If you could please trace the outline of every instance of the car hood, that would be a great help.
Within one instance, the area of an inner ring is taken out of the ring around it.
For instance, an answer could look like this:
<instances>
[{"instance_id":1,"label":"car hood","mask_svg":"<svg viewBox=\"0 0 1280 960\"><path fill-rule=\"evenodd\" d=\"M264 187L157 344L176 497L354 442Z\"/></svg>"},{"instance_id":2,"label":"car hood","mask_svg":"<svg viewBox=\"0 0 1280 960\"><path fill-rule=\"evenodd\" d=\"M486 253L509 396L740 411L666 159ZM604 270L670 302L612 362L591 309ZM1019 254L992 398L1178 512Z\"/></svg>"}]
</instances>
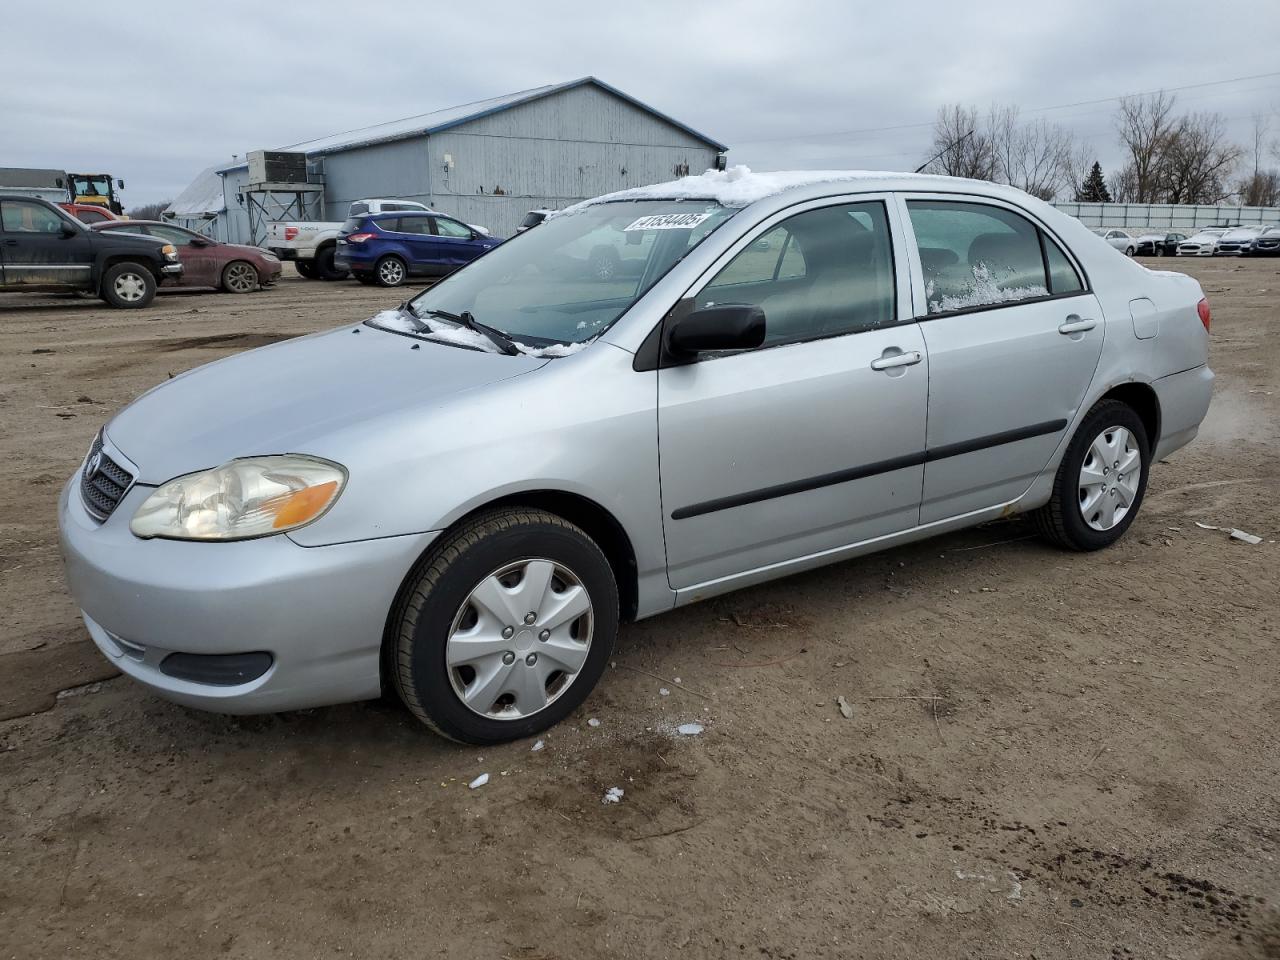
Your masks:
<instances>
[{"instance_id":1,"label":"car hood","mask_svg":"<svg viewBox=\"0 0 1280 960\"><path fill-rule=\"evenodd\" d=\"M261 256L270 252L256 246L248 245L227 243L222 245L227 249L245 254L249 254Z\"/></svg>"},{"instance_id":2,"label":"car hood","mask_svg":"<svg viewBox=\"0 0 1280 960\"><path fill-rule=\"evenodd\" d=\"M483 352L354 325L253 350L188 371L142 395L113 418L105 429L110 442L139 468L139 483L156 484L239 457L294 452L333 457L345 432L370 430L376 418L428 411L469 391L540 368L548 359Z\"/></svg>"}]
</instances>

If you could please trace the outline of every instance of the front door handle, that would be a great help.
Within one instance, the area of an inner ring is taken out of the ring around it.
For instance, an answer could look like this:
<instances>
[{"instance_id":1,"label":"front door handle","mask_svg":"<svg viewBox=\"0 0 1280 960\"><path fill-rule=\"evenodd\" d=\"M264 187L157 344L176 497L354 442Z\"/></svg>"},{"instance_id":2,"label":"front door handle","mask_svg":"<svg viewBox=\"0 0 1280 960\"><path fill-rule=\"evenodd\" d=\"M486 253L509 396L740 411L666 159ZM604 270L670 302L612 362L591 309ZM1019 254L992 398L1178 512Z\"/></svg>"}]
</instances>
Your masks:
<instances>
[{"instance_id":1,"label":"front door handle","mask_svg":"<svg viewBox=\"0 0 1280 960\"><path fill-rule=\"evenodd\" d=\"M1096 327L1096 320L1089 318L1082 318L1078 315L1071 313L1057 329L1060 334L1068 335L1090 331Z\"/></svg>"},{"instance_id":2,"label":"front door handle","mask_svg":"<svg viewBox=\"0 0 1280 960\"><path fill-rule=\"evenodd\" d=\"M923 355L918 351L910 351L887 356L882 356L871 362L871 369L879 371L914 365L920 363Z\"/></svg>"}]
</instances>

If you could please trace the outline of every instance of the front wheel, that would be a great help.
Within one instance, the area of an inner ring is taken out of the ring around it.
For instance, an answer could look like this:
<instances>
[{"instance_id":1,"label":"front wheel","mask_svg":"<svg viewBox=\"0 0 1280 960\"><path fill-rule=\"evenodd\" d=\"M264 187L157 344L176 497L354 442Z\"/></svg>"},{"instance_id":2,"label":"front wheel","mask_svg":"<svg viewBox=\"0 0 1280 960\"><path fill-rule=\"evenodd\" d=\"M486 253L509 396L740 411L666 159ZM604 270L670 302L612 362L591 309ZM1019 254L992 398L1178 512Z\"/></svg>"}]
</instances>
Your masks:
<instances>
[{"instance_id":1,"label":"front wheel","mask_svg":"<svg viewBox=\"0 0 1280 960\"><path fill-rule=\"evenodd\" d=\"M221 286L224 291L237 294L251 293L258 286L259 280L257 272L253 265L245 261L233 261L224 268L221 278Z\"/></svg>"},{"instance_id":2,"label":"front wheel","mask_svg":"<svg viewBox=\"0 0 1280 960\"><path fill-rule=\"evenodd\" d=\"M347 277L349 271L337 267L335 261L335 249L332 245L318 251L314 261L314 272L319 279L330 281L340 280Z\"/></svg>"},{"instance_id":3,"label":"front wheel","mask_svg":"<svg viewBox=\"0 0 1280 960\"><path fill-rule=\"evenodd\" d=\"M377 261L374 273L378 285L385 287L394 287L403 284L407 276L407 270L404 262L397 257L388 255Z\"/></svg>"},{"instance_id":4,"label":"front wheel","mask_svg":"<svg viewBox=\"0 0 1280 960\"><path fill-rule=\"evenodd\" d=\"M497 743L529 736L564 719L584 701L600 678L610 654L618 628L618 591L610 564L596 543L579 528L560 517L539 510L511 508L480 515L434 549L406 584L393 624L390 672L396 689L411 712L433 730L451 739L474 744Z\"/></svg>"},{"instance_id":5,"label":"front wheel","mask_svg":"<svg viewBox=\"0 0 1280 960\"><path fill-rule=\"evenodd\" d=\"M1104 400L1095 405L1082 421L1066 451L1057 473L1050 502L1032 515L1038 530L1046 539L1064 548L1082 551L1098 550L1116 542L1133 523L1143 499L1148 477L1150 452L1148 436L1142 420L1130 406L1116 400Z\"/></svg>"},{"instance_id":6,"label":"front wheel","mask_svg":"<svg viewBox=\"0 0 1280 960\"><path fill-rule=\"evenodd\" d=\"M104 273L100 289L100 297L112 307L123 308L141 308L147 306L153 299L156 293L157 285L155 277L147 267L133 262L123 262L112 266Z\"/></svg>"}]
</instances>

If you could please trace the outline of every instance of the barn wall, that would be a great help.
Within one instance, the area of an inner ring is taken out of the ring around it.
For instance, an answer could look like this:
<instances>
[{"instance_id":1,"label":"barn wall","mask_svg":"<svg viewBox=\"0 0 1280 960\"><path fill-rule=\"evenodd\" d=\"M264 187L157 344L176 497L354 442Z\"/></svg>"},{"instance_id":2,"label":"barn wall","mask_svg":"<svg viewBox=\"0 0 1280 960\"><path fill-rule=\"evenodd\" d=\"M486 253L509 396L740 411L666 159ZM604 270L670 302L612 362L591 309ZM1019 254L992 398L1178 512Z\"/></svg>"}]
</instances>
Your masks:
<instances>
[{"instance_id":1,"label":"barn wall","mask_svg":"<svg viewBox=\"0 0 1280 960\"><path fill-rule=\"evenodd\" d=\"M428 202L428 182L426 138L421 137L341 151L324 156L323 167L325 182L325 219L342 220L346 218L351 201L369 198L390 198L411 199Z\"/></svg>"},{"instance_id":2,"label":"barn wall","mask_svg":"<svg viewBox=\"0 0 1280 960\"><path fill-rule=\"evenodd\" d=\"M496 235L509 236L529 208L544 207L559 209L575 202L615 190L674 179L685 169L696 174L715 164L716 149L662 119L596 87L582 86L496 113L430 136L427 143L432 205L467 222L485 225ZM454 160L447 177L443 171L446 154Z\"/></svg>"}]
</instances>

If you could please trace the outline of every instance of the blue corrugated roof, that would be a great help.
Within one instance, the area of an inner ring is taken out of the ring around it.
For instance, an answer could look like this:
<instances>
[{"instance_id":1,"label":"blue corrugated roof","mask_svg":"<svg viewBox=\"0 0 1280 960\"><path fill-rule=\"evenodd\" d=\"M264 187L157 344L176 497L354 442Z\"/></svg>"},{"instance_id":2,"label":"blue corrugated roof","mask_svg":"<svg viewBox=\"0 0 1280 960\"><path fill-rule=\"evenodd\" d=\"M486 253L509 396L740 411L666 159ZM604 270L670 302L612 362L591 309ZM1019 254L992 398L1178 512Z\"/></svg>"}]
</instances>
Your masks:
<instances>
[{"instance_id":1,"label":"blue corrugated roof","mask_svg":"<svg viewBox=\"0 0 1280 960\"><path fill-rule=\"evenodd\" d=\"M590 76L562 83L539 87L389 122L352 130L279 148L283 151L317 154L329 153L443 131L502 111L518 105L588 84L596 86L659 118L720 151L726 151L728 147L595 77ZM220 173L247 168L247 162L219 168Z\"/></svg>"}]
</instances>

